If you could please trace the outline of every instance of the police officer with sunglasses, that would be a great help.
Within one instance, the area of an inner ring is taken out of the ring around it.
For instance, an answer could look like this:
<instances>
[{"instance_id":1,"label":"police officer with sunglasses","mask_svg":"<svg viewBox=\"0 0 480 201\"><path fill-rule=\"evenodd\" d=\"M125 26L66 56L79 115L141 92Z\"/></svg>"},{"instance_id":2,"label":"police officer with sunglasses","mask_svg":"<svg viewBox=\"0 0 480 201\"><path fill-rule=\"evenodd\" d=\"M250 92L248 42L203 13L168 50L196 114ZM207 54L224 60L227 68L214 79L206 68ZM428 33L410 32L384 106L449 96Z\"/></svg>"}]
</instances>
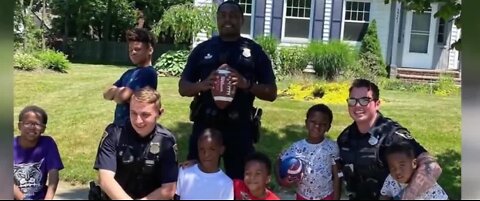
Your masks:
<instances>
[{"instance_id":1,"label":"police officer with sunglasses","mask_svg":"<svg viewBox=\"0 0 480 201\"><path fill-rule=\"evenodd\" d=\"M349 97L347 100L349 113L354 122L342 131L337 140L340 151L340 155L342 162L342 171L346 184L347 194L351 200L378 199L384 182L389 173L385 157L383 153L386 147L402 142L406 142L412 145L415 151L415 156L419 165L409 185L400 197L404 198L413 199L434 185L441 173L441 168L432 156L411 136L409 131L398 123L382 115L379 111L380 106L379 91L378 86L368 80L362 79L354 80L349 90Z\"/></svg>"}]
</instances>

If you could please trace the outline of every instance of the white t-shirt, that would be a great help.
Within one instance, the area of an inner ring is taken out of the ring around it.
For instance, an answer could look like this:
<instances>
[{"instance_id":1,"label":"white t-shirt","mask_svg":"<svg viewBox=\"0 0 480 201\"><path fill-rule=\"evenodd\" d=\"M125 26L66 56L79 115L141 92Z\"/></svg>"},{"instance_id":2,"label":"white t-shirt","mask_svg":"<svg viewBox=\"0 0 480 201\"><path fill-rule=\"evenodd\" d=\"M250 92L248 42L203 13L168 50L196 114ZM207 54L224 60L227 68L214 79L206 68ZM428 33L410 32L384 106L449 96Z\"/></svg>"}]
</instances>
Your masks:
<instances>
[{"instance_id":1,"label":"white t-shirt","mask_svg":"<svg viewBox=\"0 0 480 201\"><path fill-rule=\"evenodd\" d=\"M234 196L233 181L221 170L215 173L208 173L202 172L199 168L197 164L193 166L185 169L180 168L177 183L176 193L180 198L182 200L199 200L197 199L206 200L233 200Z\"/></svg>"},{"instance_id":2,"label":"white t-shirt","mask_svg":"<svg viewBox=\"0 0 480 201\"><path fill-rule=\"evenodd\" d=\"M294 143L283 153L281 158L282 160L288 157L297 157L303 162L304 168L304 175L302 181L298 184L297 193L303 197L309 199L321 199L333 193L333 182L332 167L335 163L335 160L339 159L339 151L337 143L328 139L324 139L320 144L310 144L304 139Z\"/></svg>"},{"instance_id":3,"label":"white t-shirt","mask_svg":"<svg viewBox=\"0 0 480 201\"><path fill-rule=\"evenodd\" d=\"M400 183L394 179L391 175L388 175L388 176L385 181L381 190L381 195L385 196L392 197L398 196L401 191L409 185L407 184ZM414 200L448 200L448 196L442 188L436 183L435 185L426 192L419 197Z\"/></svg>"}]
</instances>

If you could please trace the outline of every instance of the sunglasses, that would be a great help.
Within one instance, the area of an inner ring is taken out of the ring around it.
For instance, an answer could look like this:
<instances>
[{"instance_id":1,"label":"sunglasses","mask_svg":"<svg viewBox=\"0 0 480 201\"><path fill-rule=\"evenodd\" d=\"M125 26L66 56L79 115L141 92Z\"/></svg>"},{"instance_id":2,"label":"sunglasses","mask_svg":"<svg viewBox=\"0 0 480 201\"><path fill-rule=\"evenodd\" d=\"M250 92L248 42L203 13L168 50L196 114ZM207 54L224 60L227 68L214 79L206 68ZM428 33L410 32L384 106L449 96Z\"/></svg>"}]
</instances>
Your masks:
<instances>
[{"instance_id":1,"label":"sunglasses","mask_svg":"<svg viewBox=\"0 0 480 201\"><path fill-rule=\"evenodd\" d=\"M348 98L347 100L348 106L352 107L356 105L357 103L361 106L367 106L370 102L375 100L375 99L368 97L363 97L361 98Z\"/></svg>"}]
</instances>

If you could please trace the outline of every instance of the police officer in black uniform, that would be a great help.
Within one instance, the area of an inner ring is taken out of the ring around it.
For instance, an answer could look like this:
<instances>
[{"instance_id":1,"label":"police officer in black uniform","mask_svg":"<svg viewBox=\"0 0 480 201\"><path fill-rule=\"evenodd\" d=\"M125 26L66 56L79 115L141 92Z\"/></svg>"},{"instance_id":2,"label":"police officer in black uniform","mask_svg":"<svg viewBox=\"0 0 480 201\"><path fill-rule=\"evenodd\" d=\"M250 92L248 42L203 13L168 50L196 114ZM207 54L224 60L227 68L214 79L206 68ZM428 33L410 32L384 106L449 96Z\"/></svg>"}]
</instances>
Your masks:
<instances>
[{"instance_id":1,"label":"police officer in black uniform","mask_svg":"<svg viewBox=\"0 0 480 201\"><path fill-rule=\"evenodd\" d=\"M385 148L395 143L404 142L411 144L414 148L415 154L420 167L416 170L417 176L412 177L412 182L405 192L414 198L419 192L412 192L421 189L427 189L433 185L427 182L419 181L419 177L424 176L435 182L442 171L439 165L430 157L425 149L410 135L409 131L398 123L384 116L378 111L380 106L379 95L379 90L377 86L368 80L360 79L356 79L353 83L349 90L350 94L347 100L349 113L354 122L341 133L337 140L340 151L340 155L342 162L342 170L346 183L347 195L353 200L357 200L378 199L384 181L389 173L385 157L383 154ZM413 184L417 189L411 189Z\"/></svg>"},{"instance_id":2,"label":"police officer in black uniform","mask_svg":"<svg viewBox=\"0 0 480 201\"><path fill-rule=\"evenodd\" d=\"M156 122L163 111L161 107L159 93L152 88L146 87L134 92L130 102L130 119L124 127L119 127L112 124L107 127L99 147L94 167L99 173L99 184L102 191L99 192L92 189L88 198L115 199L173 199L178 173L178 166L176 154L176 141L172 133Z\"/></svg>"},{"instance_id":3,"label":"police officer in black uniform","mask_svg":"<svg viewBox=\"0 0 480 201\"><path fill-rule=\"evenodd\" d=\"M269 101L275 101L277 94L277 89L271 61L259 45L250 39L241 37L240 31L243 20L243 12L239 4L233 1L225 1L217 9L217 24L220 35L211 38L195 47L189 57L184 71L179 82L179 93L183 96L195 97L191 107L191 119L194 123L189 143L189 153L187 159L193 162L197 157L197 139L200 133L206 128L216 128L223 133L226 150L223 156L226 174L232 178L243 178L244 157L255 151L253 145L258 138L259 120L258 115L259 111L252 107L255 97ZM216 69L225 63L233 70L231 77L233 84L237 88L234 99L228 107L222 110L217 108L212 97L211 90L217 77Z\"/></svg>"}]
</instances>

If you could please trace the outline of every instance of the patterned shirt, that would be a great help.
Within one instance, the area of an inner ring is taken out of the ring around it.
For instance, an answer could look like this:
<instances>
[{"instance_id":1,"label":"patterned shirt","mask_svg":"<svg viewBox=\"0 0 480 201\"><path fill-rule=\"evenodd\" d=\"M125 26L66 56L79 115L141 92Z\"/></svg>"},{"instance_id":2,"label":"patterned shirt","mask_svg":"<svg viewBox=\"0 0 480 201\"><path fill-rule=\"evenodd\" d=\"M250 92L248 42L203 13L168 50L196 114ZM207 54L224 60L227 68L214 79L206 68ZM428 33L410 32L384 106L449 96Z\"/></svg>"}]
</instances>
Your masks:
<instances>
[{"instance_id":1,"label":"patterned shirt","mask_svg":"<svg viewBox=\"0 0 480 201\"><path fill-rule=\"evenodd\" d=\"M390 174L386 179L381 190L381 195L391 197L400 197L403 190L409 185L407 184L400 183L394 179ZM421 196L416 198L415 200L448 200L448 196L442 188L436 183L435 185L426 192L421 195Z\"/></svg>"},{"instance_id":2,"label":"patterned shirt","mask_svg":"<svg viewBox=\"0 0 480 201\"><path fill-rule=\"evenodd\" d=\"M335 160L339 160L339 151L336 142L328 139L323 140L321 143L315 144L310 144L305 139L293 143L291 147L282 154L281 159L282 160L288 157L296 157L302 161L304 168L303 177L298 186L297 193L303 197L309 199L322 199L333 193L333 184L332 165L335 165Z\"/></svg>"}]
</instances>

